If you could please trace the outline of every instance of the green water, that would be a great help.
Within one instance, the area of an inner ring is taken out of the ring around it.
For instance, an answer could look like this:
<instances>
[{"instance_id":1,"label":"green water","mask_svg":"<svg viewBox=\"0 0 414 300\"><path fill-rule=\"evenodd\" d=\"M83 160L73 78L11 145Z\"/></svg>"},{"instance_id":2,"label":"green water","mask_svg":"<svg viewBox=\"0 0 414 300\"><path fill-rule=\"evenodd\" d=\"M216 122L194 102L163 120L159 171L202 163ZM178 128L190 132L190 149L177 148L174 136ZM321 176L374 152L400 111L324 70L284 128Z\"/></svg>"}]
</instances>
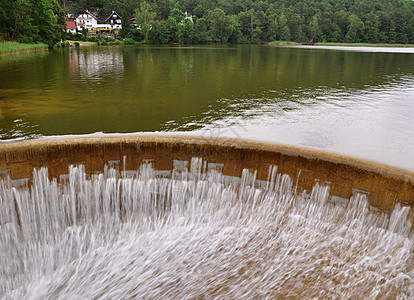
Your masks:
<instances>
[{"instance_id":1,"label":"green water","mask_svg":"<svg viewBox=\"0 0 414 300\"><path fill-rule=\"evenodd\" d=\"M0 57L0 139L5 140L48 136L96 133L171 132L200 135L210 138L221 137L245 138L307 146L368 158L408 168L414 168L414 80L414 53L381 52L379 47L375 52L320 49L253 46L160 47L96 47L63 49L19 55Z\"/></svg>"}]
</instances>

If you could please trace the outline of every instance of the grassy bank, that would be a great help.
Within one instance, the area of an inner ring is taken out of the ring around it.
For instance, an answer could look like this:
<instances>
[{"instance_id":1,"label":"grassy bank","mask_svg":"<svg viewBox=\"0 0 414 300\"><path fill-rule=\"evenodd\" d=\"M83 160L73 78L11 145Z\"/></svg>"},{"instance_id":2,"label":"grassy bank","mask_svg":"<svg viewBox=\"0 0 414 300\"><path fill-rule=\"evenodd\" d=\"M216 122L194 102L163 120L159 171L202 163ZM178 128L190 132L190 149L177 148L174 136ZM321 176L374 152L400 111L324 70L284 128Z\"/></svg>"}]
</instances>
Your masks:
<instances>
[{"instance_id":1,"label":"grassy bank","mask_svg":"<svg viewBox=\"0 0 414 300\"><path fill-rule=\"evenodd\" d=\"M0 54L11 53L19 52L24 51L36 50L43 49L47 49L49 45L43 44L27 44L12 42L0 42Z\"/></svg>"},{"instance_id":2,"label":"grassy bank","mask_svg":"<svg viewBox=\"0 0 414 300\"><path fill-rule=\"evenodd\" d=\"M316 46L335 46L354 47L414 47L414 45L412 44L379 44L361 43L315 43Z\"/></svg>"},{"instance_id":3,"label":"grassy bank","mask_svg":"<svg viewBox=\"0 0 414 300\"><path fill-rule=\"evenodd\" d=\"M384 44L364 43L316 43L313 45L320 46L338 46L357 47L414 47L414 44ZM302 43L293 42L287 41L272 41L274 42L269 42L268 45L278 45L283 46L290 45L305 45Z\"/></svg>"},{"instance_id":4,"label":"grassy bank","mask_svg":"<svg viewBox=\"0 0 414 300\"><path fill-rule=\"evenodd\" d=\"M268 45L275 45L284 46L291 45L289 46L294 45L300 45L300 43L288 41L271 41L273 42L269 42Z\"/></svg>"},{"instance_id":5,"label":"grassy bank","mask_svg":"<svg viewBox=\"0 0 414 300\"><path fill-rule=\"evenodd\" d=\"M414 47L414 44L383 44L365 43L316 43L313 45L322 46L341 46L360 47Z\"/></svg>"},{"instance_id":6,"label":"grassy bank","mask_svg":"<svg viewBox=\"0 0 414 300\"><path fill-rule=\"evenodd\" d=\"M65 43L70 43L70 45L75 46L79 46L86 47L91 46L95 46L98 44L95 42L83 41L67 40L66 39Z\"/></svg>"}]
</instances>

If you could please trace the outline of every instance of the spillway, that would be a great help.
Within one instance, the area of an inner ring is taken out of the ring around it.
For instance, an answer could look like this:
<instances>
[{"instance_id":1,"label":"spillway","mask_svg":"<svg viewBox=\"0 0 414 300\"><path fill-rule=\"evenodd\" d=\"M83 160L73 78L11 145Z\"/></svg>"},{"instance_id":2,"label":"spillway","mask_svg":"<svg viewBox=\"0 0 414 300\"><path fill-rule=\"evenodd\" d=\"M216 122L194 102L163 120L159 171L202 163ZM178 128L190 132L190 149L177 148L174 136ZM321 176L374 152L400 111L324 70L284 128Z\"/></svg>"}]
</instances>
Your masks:
<instances>
[{"instance_id":1,"label":"spillway","mask_svg":"<svg viewBox=\"0 0 414 300\"><path fill-rule=\"evenodd\" d=\"M212 298L238 299L251 298L326 298L409 299L414 297L414 275L412 213L414 198L414 176L412 172L344 156L281 145L245 141L176 137L142 136L117 136L113 137L54 139L2 144L0 148L0 298L11 299L179 299Z\"/></svg>"}]
</instances>

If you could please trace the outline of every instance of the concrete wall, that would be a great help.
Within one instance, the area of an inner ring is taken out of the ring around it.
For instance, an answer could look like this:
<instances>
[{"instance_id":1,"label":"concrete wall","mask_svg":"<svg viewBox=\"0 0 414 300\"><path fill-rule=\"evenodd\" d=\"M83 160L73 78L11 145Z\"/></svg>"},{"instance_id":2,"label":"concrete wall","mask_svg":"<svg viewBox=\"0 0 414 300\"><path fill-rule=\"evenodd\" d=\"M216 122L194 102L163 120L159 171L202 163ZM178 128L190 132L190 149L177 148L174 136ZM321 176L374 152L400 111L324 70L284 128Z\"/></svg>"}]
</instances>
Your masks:
<instances>
[{"instance_id":1,"label":"concrete wall","mask_svg":"<svg viewBox=\"0 0 414 300\"><path fill-rule=\"evenodd\" d=\"M9 174L13 179L30 178L33 168L48 167L51 178L67 173L69 164L84 164L88 174L102 171L108 161L120 161L120 169L136 170L144 159L152 159L154 168L161 170L170 170L173 166L173 160L189 160L193 157L201 157L209 162L224 164L223 173L227 175L240 176L244 167L258 171L258 179L267 180L269 165L278 165L278 172L290 175L300 191L305 190L310 191L315 181L325 182L331 186L331 194L340 197L349 198L355 190L364 191L369 195L370 204L380 209L391 210L396 200L414 206L414 172L363 160L320 151L284 145L249 141L168 136L122 136L91 137L38 140L0 144L0 174ZM123 166L123 156L127 157Z\"/></svg>"}]
</instances>

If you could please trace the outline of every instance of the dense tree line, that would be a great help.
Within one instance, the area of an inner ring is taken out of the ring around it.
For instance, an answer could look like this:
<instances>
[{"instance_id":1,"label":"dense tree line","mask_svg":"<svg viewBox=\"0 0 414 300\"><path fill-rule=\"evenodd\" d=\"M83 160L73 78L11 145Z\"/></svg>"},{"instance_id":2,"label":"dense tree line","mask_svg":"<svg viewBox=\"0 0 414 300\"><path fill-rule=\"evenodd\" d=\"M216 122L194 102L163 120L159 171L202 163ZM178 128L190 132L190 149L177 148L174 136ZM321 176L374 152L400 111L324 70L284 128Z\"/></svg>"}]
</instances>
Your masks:
<instances>
[{"instance_id":1,"label":"dense tree line","mask_svg":"<svg viewBox=\"0 0 414 300\"><path fill-rule=\"evenodd\" d=\"M56 0L0 0L0 40L12 40L27 43L44 43L52 46L62 39L63 27L65 23L64 12Z\"/></svg>"},{"instance_id":2,"label":"dense tree line","mask_svg":"<svg viewBox=\"0 0 414 300\"><path fill-rule=\"evenodd\" d=\"M114 10L122 14L123 20L123 29L120 36L155 43L242 43L275 41L279 40L311 43L316 42L343 42L356 43L360 42L379 43L414 43L414 2L410 0L58 0L58 4L70 13L77 14L86 9L96 12L101 22ZM51 44L59 40L61 33L60 27L63 22L63 16L56 0L5 0L0 3L0 36L24 42L36 42L41 41ZM141 29L130 28L128 20L134 16Z\"/></svg>"},{"instance_id":3,"label":"dense tree line","mask_svg":"<svg viewBox=\"0 0 414 300\"><path fill-rule=\"evenodd\" d=\"M279 40L303 42L343 42L356 43L360 42L379 43L414 43L414 1L408 0L225 0L61 0L61 4L67 6L71 12L77 13L87 8L95 8L104 19L113 9L121 12L126 19L134 16L138 19L146 14L150 17L148 23L142 25L140 30L136 31L124 30L123 35L131 37L138 40L143 39L158 43L171 43L175 42L184 43L242 43ZM184 11L193 16L192 21L185 17Z\"/></svg>"}]
</instances>

